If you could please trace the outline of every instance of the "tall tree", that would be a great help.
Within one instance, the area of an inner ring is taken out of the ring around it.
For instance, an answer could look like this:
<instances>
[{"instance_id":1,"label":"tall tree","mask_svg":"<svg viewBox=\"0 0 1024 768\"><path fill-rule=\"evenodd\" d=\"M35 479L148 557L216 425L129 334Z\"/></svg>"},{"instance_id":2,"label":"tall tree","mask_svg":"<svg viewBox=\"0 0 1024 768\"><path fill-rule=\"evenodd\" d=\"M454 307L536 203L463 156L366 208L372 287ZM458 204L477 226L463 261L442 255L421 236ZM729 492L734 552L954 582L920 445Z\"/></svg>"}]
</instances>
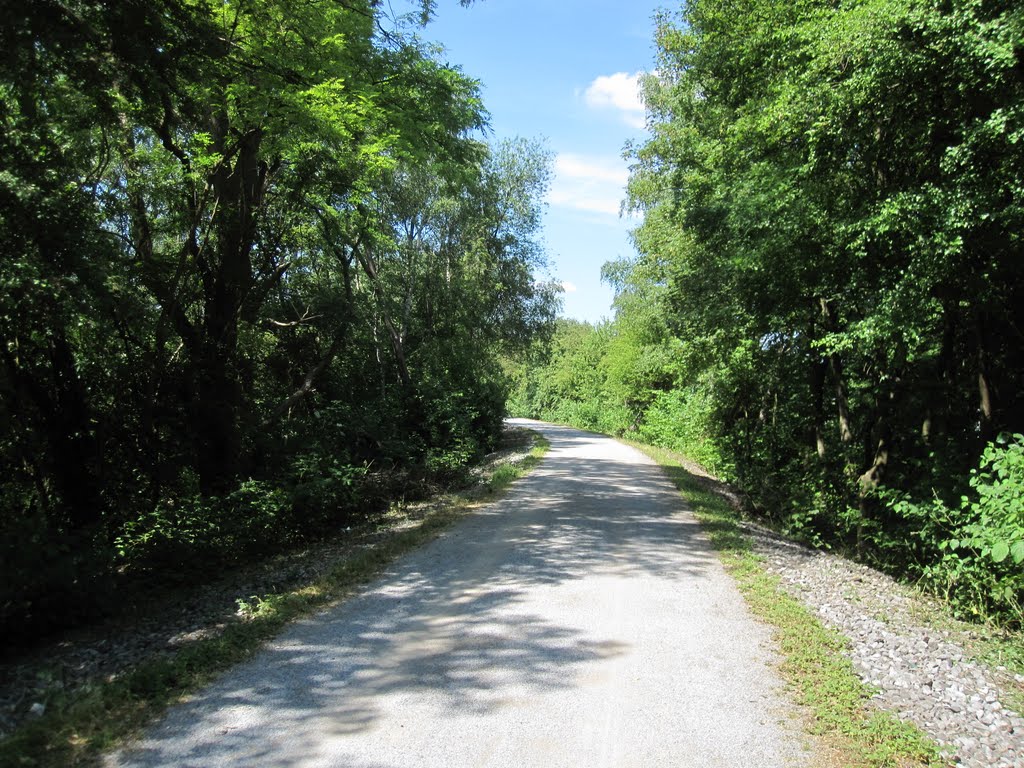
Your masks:
<instances>
[{"instance_id":1,"label":"tall tree","mask_svg":"<svg viewBox=\"0 0 1024 768\"><path fill-rule=\"evenodd\" d=\"M950 543L964 538L932 521L922 535L921 518L890 502L894 493L954 499L970 491L967 480L983 451L991 464L995 436L1024 429L1020 311L1023 282L1019 253L1024 87L1021 8L1007 2L920 3L915 0L852 0L845 3L689 0L679 14L658 19L656 71L643 82L652 136L634 149L629 204L645 214L635 236L641 257L609 271L620 293L618 312L601 366L638 375L646 367L643 313L632 297L648 294L664 321L668 362L628 395L642 433L698 451L702 434L713 448L705 453L743 487L754 505L812 539L824 537L885 565L935 575ZM631 390L622 374L606 379L596 400Z\"/></svg>"},{"instance_id":2,"label":"tall tree","mask_svg":"<svg viewBox=\"0 0 1024 768\"><path fill-rule=\"evenodd\" d=\"M376 1L243 2L0 2L6 20L0 33L0 242L8 255L0 295L0 456L3 542L0 617L16 626L74 617L62 607L94 608L86 599L91 575L218 562L315 534L360 508L360 495L402 480L369 477L368 465L399 477L432 471L429 461L454 474L493 440L500 421L504 385L494 360L497 349L543 327L552 317L550 292L534 283L544 261L535 239L547 165L542 152L488 151L474 136L486 122L476 83L420 41L420 23L434 12L426 1L418 18L390 18Z\"/></svg>"}]
</instances>

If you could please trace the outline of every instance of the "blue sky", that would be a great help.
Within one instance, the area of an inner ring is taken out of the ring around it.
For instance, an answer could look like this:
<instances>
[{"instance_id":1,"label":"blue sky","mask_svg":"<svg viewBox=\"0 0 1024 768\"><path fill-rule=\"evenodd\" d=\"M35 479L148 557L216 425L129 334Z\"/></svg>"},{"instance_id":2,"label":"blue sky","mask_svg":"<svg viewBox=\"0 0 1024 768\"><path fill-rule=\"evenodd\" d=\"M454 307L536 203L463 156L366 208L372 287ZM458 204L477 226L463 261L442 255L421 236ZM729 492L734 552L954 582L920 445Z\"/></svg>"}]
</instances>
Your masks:
<instances>
[{"instance_id":1,"label":"blue sky","mask_svg":"<svg viewBox=\"0 0 1024 768\"><path fill-rule=\"evenodd\" d=\"M548 200L544 237L551 260L553 277L565 284L563 315L593 322L611 315L612 291L599 281L602 263L634 253L627 233L638 222L618 216L628 171L622 152L627 139L643 139L643 112L635 86L636 74L654 68L653 16L659 5L651 0L481 0L464 9L454 0L439 0L435 19L421 35L445 46L444 58L482 82L484 103L490 114L494 139L517 137L544 139L555 156L555 174Z\"/></svg>"}]
</instances>

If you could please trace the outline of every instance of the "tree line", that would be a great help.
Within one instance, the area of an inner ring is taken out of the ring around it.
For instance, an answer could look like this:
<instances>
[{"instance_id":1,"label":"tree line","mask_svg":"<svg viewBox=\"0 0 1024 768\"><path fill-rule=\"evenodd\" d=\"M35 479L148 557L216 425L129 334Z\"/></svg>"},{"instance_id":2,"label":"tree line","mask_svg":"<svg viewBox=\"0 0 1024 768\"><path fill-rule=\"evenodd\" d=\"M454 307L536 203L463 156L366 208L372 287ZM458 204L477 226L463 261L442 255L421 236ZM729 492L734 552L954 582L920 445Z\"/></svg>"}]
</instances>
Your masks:
<instances>
[{"instance_id":1,"label":"tree line","mask_svg":"<svg viewBox=\"0 0 1024 768\"><path fill-rule=\"evenodd\" d=\"M113 609L124 578L203 579L225 564L300 542L374 514L392 498L429 484L458 482L469 463L493 447L504 414L505 381L497 359L542 334L555 316L557 289L535 277L546 265L537 232L551 161L541 144L519 140L490 145L481 140L487 119L476 82L419 38L433 8L427 1L411 18L395 17L373 0L232 1L126 0L81 3L70 0L1 1L0 37L0 338L0 632L12 642Z\"/></svg>"},{"instance_id":2,"label":"tree line","mask_svg":"<svg viewBox=\"0 0 1024 768\"><path fill-rule=\"evenodd\" d=\"M638 256L605 266L604 277L616 288L615 319L597 326L561 321L551 347L536 346L531 364L511 367L518 380L514 410L629 435L681 449L739 485L754 510L809 541L842 549L932 587L972 616L994 616L1017 626L1024 620L1024 261L1024 8L1002 0L749 0L689 0L679 12L658 18L656 70L643 83L651 137L628 150L633 163L627 205L645 216L634 234Z\"/></svg>"}]
</instances>

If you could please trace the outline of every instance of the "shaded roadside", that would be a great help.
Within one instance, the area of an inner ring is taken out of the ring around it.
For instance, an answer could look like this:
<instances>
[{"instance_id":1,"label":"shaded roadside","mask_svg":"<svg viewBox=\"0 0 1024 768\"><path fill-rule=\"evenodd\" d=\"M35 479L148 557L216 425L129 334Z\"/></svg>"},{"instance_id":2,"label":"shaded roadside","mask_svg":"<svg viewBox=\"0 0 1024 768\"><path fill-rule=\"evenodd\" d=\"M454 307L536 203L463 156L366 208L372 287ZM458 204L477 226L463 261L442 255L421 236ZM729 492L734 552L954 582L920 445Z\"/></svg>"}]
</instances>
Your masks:
<instances>
[{"instance_id":1,"label":"shaded roadside","mask_svg":"<svg viewBox=\"0 0 1024 768\"><path fill-rule=\"evenodd\" d=\"M0 740L12 734L23 723L33 720L39 713L63 707L97 685L118 679L145 663L169 657L223 634L227 627L247 621L249 608L268 596L292 591L327 577L339 564L382 543L397 532L413 527L437 509L452 503L452 498L442 494L425 501L392 506L388 514L360 526L344 529L330 539L247 566L231 569L215 582L153 593L150 600L122 616L55 637L36 648L0 662ZM508 428L498 450L472 471L473 484L466 492L486 498L488 480L501 466L521 462L533 446L532 433L521 428Z\"/></svg>"}]
</instances>

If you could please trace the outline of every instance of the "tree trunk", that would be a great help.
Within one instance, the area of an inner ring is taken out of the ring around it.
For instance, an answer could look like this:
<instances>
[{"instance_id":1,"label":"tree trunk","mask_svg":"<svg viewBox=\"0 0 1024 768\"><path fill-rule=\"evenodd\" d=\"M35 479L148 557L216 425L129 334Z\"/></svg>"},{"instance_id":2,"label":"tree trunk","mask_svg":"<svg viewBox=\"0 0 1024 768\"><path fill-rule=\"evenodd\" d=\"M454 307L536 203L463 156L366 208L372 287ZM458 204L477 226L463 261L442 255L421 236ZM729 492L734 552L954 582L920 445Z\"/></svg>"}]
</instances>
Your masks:
<instances>
[{"instance_id":1,"label":"tree trunk","mask_svg":"<svg viewBox=\"0 0 1024 768\"><path fill-rule=\"evenodd\" d=\"M192 432L195 440L195 465L203 495L220 495L231 491L243 467L241 419L244 399L239 376L237 350L240 312L254 284L251 255L269 167L258 160L262 134L255 128L245 133L231 149L236 156L233 166L226 162L215 171L211 180L216 202L216 219L213 224L216 254L201 261L200 268L204 292L202 339L193 351L192 360L195 399L191 409ZM225 143L226 120L216 121L218 148L228 155Z\"/></svg>"},{"instance_id":2,"label":"tree trunk","mask_svg":"<svg viewBox=\"0 0 1024 768\"><path fill-rule=\"evenodd\" d=\"M93 422L84 387L78 373L73 353L61 328L52 337L50 353L56 387L56 413L48 415L49 443L52 447L60 494L72 528L79 531L99 525L103 515L103 503L99 483L103 476L99 444L94 433Z\"/></svg>"},{"instance_id":3,"label":"tree trunk","mask_svg":"<svg viewBox=\"0 0 1024 768\"><path fill-rule=\"evenodd\" d=\"M827 372L827 362L817 354L813 346L809 350L809 355L811 359L809 376L812 401L813 425L813 437L818 457L823 460L827 454L827 448L824 435L824 391ZM809 332L809 337L812 341L817 339L815 324L812 316Z\"/></svg>"},{"instance_id":4,"label":"tree trunk","mask_svg":"<svg viewBox=\"0 0 1024 768\"><path fill-rule=\"evenodd\" d=\"M85 389L78 374L74 357L63 328L55 324L51 331L47 350L49 382L25 369L7 348L1 351L15 395L26 406L31 404L38 414L43 462L32 461L35 467L45 466L46 485L60 504L52 505L44 497L44 504L63 511L63 521L68 531L86 531L94 529L102 520L104 508L99 482L103 476L99 444L94 433L92 413L88 403Z\"/></svg>"},{"instance_id":5,"label":"tree trunk","mask_svg":"<svg viewBox=\"0 0 1024 768\"><path fill-rule=\"evenodd\" d=\"M831 354L829 362L830 369L833 379L837 408L840 439L843 444L849 444L853 439L853 435L842 363L838 356Z\"/></svg>"},{"instance_id":6,"label":"tree trunk","mask_svg":"<svg viewBox=\"0 0 1024 768\"><path fill-rule=\"evenodd\" d=\"M867 468L858 479L858 503L859 517L856 536L856 549L858 558L863 558L866 552L865 535L866 525L872 516L872 496L884 479L891 457L891 445L892 435L889 415L892 411L893 392L876 396L874 411L874 427L865 437L865 453Z\"/></svg>"},{"instance_id":7,"label":"tree trunk","mask_svg":"<svg viewBox=\"0 0 1024 768\"><path fill-rule=\"evenodd\" d=\"M828 356L828 367L832 379L836 401L840 441L844 444L850 443L853 438L849 409L842 362L838 355L833 353ZM820 301L821 312L826 328L829 332L836 332L836 321L829 302L822 297Z\"/></svg>"},{"instance_id":8,"label":"tree trunk","mask_svg":"<svg viewBox=\"0 0 1024 768\"><path fill-rule=\"evenodd\" d=\"M812 361L811 380L814 421L813 429L816 449L819 459L824 459L827 454L827 448L825 440L823 424L824 420L824 387L827 368L827 363L821 359Z\"/></svg>"},{"instance_id":9,"label":"tree trunk","mask_svg":"<svg viewBox=\"0 0 1024 768\"><path fill-rule=\"evenodd\" d=\"M377 302L382 324L387 332L395 358L401 383L404 390L411 390L411 376L408 369L405 356L404 339L395 326L386 307L386 299L383 288L380 282L378 268L373 256L357 244L352 248L358 262L371 283L371 287Z\"/></svg>"},{"instance_id":10,"label":"tree trunk","mask_svg":"<svg viewBox=\"0 0 1024 768\"><path fill-rule=\"evenodd\" d=\"M984 312L979 310L975 315L976 363L980 427L981 440L985 443L990 442L995 436L993 413L994 407L993 402L994 398L989 367L989 353L988 322Z\"/></svg>"}]
</instances>

